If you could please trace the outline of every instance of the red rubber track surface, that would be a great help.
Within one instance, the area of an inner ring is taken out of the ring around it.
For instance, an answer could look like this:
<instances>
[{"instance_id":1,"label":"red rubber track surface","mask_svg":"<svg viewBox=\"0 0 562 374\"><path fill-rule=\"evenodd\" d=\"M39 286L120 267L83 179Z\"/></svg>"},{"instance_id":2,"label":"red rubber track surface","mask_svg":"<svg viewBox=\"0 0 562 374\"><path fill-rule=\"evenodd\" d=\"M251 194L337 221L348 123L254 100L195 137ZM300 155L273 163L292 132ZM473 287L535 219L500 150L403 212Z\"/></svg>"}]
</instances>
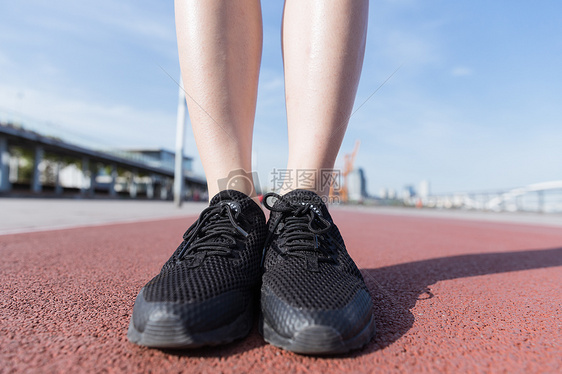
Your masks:
<instances>
[{"instance_id":1,"label":"red rubber track surface","mask_svg":"<svg viewBox=\"0 0 562 374\"><path fill-rule=\"evenodd\" d=\"M155 274L177 245L182 233L195 218L171 220L0 236L0 302L2 314L0 328L0 372L219 372L232 373L253 372L270 373L382 372L486 372L533 373L558 372L562 366L562 228L373 214L334 209L334 218L346 240L349 251L361 268L374 300L378 334L366 348L348 355L323 358L303 356L283 351L265 343L255 327L248 338L225 346L187 351L164 351L139 347L128 342L126 332L134 299L140 288Z\"/></svg>"}]
</instances>

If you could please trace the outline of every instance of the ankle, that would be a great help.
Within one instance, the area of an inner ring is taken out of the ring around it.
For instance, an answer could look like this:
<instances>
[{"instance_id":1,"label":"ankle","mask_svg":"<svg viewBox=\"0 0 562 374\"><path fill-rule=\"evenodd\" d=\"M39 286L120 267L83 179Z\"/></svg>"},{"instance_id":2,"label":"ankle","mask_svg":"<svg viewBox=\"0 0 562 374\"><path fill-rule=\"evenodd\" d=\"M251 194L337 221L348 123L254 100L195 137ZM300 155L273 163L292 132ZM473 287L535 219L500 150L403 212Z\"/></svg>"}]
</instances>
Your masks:
<instances>
[{"instance_id":1,"label":"ankle","mask_svg":"<svg viewBox=\"0 0 562 374\"><path fill-rule=\"evenodd\" d=\"M305 190L314 192L323 199L327 199L330 194L330 188L332 184L337 187L341 184L339 179L341 178L340 173L332 168L289 167L286 169L281 169L277 170L274 179L276 186L279 190L279 195L284 195L295 190Z\"/></svg>"},{"instance_id":2,"label":"ankle","mask_svg":"<svg viewBox=\"0 0 562 374\"><path fill-rule=\"evenodd\" d=\"M209 178L207 183L210 197L215 195L222 191L229 190L234 190L242 193L252 198L259 206L259 199L254 182L254 173L245 170L241 168L240 169L232 170L225 176Z\"/></svg>"}]
</instances>

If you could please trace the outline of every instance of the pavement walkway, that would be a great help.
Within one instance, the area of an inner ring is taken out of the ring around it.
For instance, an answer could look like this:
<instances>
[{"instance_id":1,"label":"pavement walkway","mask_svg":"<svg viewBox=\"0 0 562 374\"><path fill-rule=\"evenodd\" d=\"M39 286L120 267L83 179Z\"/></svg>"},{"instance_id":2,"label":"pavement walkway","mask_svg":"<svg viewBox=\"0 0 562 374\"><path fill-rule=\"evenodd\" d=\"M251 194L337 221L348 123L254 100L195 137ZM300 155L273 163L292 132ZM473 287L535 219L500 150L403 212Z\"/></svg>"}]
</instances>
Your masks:
<instances>
[{"instance_id":1,"label":"pavement walkway","mask_svg":"<svg viewBox=\"0 0 562 374\"><path fill-rule=\"evenodd\" d=\"M0 235L15 233L24 233L76 227L83 227L117 223L164 219L197 215L208 204L201 202L192 202L184 203L181 208L177 208L171 201L151 200L108 200L36 198L0 198Z\"/></svg>"},{"instance_id":2,"label":"pavement walkway","mask_svg":"<svg viewBox=\"0 0 562 374\"><path fill-rule=\"evenodd\" d=\"M365 349L347 355L321 358L293 354L266 344L255 328L247 338L225 346L187 351L154 350L136 346L127 341L126 332L134 299L138 291L159 269L177 245L185 229L197 218L186 209L184 216L150 221L141 213L137 213L140 222L103 223L98 219L93 227L79 221L79 227L49 230L37 222L31 232L0 235L0 308L3 314L0 329L0 372L88 372L285 373L321 373L334 372L367 373L433 372L456 373L463 372L558 373L562 367L562 231L556 224L507 223L471 218L402 214L378 210L338 208L332 211L351 254L361 269L374 300L378 334ZM8 212L4 201L0 201L1 217Z\"/></svg>"}]
</instances>

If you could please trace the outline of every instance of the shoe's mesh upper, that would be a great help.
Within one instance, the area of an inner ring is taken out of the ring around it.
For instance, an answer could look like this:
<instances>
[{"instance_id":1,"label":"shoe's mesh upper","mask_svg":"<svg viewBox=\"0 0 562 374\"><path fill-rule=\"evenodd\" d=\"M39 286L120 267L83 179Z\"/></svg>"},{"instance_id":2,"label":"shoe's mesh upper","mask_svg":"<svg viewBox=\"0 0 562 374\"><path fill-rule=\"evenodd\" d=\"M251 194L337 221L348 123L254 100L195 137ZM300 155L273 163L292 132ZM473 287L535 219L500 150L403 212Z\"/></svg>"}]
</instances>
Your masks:
<instances>
[{"instance_id":1,"label":"shoe's mesh upper","mask_svg":"<svg viewBox=\"0 0 562 374\"><path fill-rule=\"evenodd\" d=\"M232 250L232 256L214 254L210 251L199 251L193 255L189 253L178 262L178 255L186 242L182 243L163 267L160 273L147 283L144 289L144 297L147 301L190 302L200 302L219 295L228 291L239 290L246 291L258 286L260 278L260 261L263 243L266 235L265 217L261 208L245 195L237 191L229 190L217 194L211 201L209 206L213 207L229 201L236 201L239 205L246 224L244 226L249 235L245 239L242 235L236 236L238 248ZM220 237L214 237L209 240L211 245L224 246L228 240ZM214 219L222 219L223 225L227 217L215 217L210 219L207 225L212 225ZM204 238L205 232L199 234L199 239Z\"/></svg>"},{"instance_id":2,"label":"shoe's mesh upper","mask_svg":"<svg viewBox=\"0 0 562 374\"><path fill-rule=\"evenodd\" d=\"M363 279L357 267L345 249L343 240L326 207L313 192L302 190L297 190L289 193L275 203L269 221L269 230L272 232L274 223L279 216L287 213L275 211L278 204L287 206L287 200L296 205L301 202L312 203L315 207L331 225L327 231L320 234L319 245L330 246L335 255L335 262L322 260L322 252L319 256L318 269L311 270L306 257L312 255L304 250L302 255L294 255L285 253L284 238L287 234L285 228L274 234L266 254L264 264L263 286L278 297L294 307L316 310L340 309L350 302L360 289L367 290ZM280 221L282 228L285 217Z\"/></svg>"}]
</instances>

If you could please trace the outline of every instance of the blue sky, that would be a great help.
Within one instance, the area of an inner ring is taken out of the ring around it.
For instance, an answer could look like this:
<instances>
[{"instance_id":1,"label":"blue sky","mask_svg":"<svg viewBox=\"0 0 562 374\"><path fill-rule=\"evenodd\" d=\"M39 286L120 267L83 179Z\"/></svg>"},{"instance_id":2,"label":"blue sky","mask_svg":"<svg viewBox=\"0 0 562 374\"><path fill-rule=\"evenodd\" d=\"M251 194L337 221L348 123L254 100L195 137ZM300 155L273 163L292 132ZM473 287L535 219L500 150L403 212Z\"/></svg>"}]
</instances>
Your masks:
<instances>
[{"instance_id":1,"label":"blue sky","mask_svg":"<svg viewBox=\"0 0 562 374\"><path fill-rule=\"evenodd\" d=\"M368 40L363 72L355 106L363 105L352 117L336 166L342 166L343 154L352 150L356 138L362 142L355 164L366 171L369 192L375 194L383 187L401 190L403 186L429 179L432 192L477 191L516 187L538 182L562 179L562 62L562 1L503 1L371 0ZM173 149L177 103L177 86L162 70L174 77L179 76L173 9L173 3L153 0L101 0L94 2L21 0L16 2L5 1L0 4L0 119L22 121L25 125L99 147L162 147ZM262 3L264 22L264 48L255 129L254 160L262 185L267 184L271 169L284 167L287 157L287 139L280 40L282 0L267 0ZM187 153L196 159L195 170L202 173L192 134L188 130L186 138ZM388 76L400 66L399 70L370 100L364 102Z\"/></svg>"}]
</instances>

